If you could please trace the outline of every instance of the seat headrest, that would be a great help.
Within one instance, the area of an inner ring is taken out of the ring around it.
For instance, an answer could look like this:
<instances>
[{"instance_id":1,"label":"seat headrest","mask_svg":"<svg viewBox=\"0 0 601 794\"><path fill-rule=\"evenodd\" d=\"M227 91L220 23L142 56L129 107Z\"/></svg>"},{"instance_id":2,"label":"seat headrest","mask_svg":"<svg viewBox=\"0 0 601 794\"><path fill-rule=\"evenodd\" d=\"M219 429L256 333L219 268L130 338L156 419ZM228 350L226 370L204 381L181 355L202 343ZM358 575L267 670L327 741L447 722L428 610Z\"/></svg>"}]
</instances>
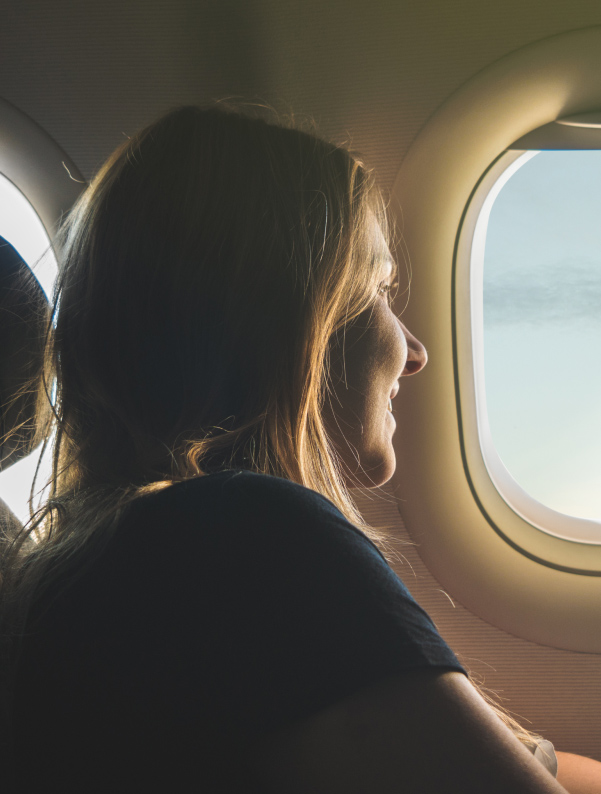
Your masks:
<instances>
[{"instance_id":1,"label":"seat headrest","mask_svg":"<svg viewBox=\"0 0 601 794\"><path fill-rule=\"evenodd\" d=\"M6 468L32 451L40 421L37 385L35 381L41 370L43 359L43 350L49 315L49 305L42 288L29 267L12 245L0 235L0 470Z\"/></svg>"}]
</instances>

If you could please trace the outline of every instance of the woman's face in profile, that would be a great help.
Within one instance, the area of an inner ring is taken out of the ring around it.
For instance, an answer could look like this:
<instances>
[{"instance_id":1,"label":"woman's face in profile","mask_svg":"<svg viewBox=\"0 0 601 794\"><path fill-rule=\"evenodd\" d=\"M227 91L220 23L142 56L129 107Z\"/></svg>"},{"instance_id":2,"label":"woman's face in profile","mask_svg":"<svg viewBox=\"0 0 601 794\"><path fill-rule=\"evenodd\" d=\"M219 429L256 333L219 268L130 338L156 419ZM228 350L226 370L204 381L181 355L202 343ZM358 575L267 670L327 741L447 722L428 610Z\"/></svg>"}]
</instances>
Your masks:
<instances>
[{"instance_id":1,"label":"woman's face in profile","mask_svg":"<svg viewBox=\"0 0 601 794\"><path fill-rule=\"evenodd\" d=\"M396 460L392 439L396 426L389 402L399 391L401 377L418 373L427 363L427 354L424 347L400 321L391 309L388 295L393 272L391 255L377 226L377 233L382 273L378 297L373 307L363 313L338 333L331 347L331 370L333 395L324 417L330 436L345 465L349 486L375 487L386 483L395 472Z\"/></svg>"}]
</instances>

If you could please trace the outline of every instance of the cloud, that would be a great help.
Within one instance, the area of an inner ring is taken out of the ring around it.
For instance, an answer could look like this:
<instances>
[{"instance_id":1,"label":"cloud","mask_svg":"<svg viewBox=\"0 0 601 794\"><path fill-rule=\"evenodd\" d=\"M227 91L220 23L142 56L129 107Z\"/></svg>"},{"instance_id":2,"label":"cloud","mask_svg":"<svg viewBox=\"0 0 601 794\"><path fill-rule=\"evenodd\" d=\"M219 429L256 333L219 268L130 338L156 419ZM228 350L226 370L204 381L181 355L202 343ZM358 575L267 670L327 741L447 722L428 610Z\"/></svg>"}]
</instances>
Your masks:
<instances>
[{"instance_id":1,"label":"cloud","mask_svg":"<svg viewBox=\"0 0 601 794\"><path fill-rule=\"evenodd\" d=\"M577 323L601 323L601 254L598 260L583 258L564 259L551 262L530 263L526 266L500 267L494 262L487 261L485 268L484 289L484 326L501 325L529 325Z\"/></svg>"}]
</instances>

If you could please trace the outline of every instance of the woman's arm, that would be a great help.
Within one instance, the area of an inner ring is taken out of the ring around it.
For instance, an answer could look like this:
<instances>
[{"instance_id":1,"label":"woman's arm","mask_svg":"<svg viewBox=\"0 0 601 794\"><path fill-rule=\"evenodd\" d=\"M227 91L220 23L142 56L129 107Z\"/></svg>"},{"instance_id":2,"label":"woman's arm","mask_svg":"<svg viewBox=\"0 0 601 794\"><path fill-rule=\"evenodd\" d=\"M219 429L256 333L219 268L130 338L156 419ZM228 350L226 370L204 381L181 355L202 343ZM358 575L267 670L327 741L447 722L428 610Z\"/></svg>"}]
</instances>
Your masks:
<instances>
[{"instance_id":1,"label":"woman's arm","mask_svg":"<svg viewBox=\"0 0 601 794\"><path fill-rule=\"evenodd\" d=\"M414 670L369 688L305 721L261 741L255 749L253 760L266 791L290 794L446 794L564 794L565 790L500 721L463 674L430 670Z\"/></svg>"},{"instance_id":2,"label":"woman's arm","mask_svg":"<svg viewBox=\"0 0 601 794\"><path fill-rule=\"evenodd\" d=\"M592 759L573 754L556 751L558 762L558 769L557 778L570 794L601 794L601 762Z\"/></svg>"}]
</instances>

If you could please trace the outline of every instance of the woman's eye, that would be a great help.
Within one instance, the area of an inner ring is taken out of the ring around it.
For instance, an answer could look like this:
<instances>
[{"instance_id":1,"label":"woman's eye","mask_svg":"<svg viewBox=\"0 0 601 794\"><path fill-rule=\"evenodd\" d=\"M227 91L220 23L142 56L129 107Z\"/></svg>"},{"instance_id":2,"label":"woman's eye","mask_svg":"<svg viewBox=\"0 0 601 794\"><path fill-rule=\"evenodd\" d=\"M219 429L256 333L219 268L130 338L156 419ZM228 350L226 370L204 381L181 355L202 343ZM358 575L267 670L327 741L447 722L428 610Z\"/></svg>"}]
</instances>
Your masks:
<instances>
[{"instance_id":1,"label":"woman's eye","mask_svg":"<svg viewBox=\"0 0 601 794\"><path fill-rule=\"evenodd\" d=\"M378 294L384 296L387 300L389 304L392 298L391 293L396 286L396 284L391 284L387 282L380 283L378 290Z\"/></svg>"}]
</instances>

